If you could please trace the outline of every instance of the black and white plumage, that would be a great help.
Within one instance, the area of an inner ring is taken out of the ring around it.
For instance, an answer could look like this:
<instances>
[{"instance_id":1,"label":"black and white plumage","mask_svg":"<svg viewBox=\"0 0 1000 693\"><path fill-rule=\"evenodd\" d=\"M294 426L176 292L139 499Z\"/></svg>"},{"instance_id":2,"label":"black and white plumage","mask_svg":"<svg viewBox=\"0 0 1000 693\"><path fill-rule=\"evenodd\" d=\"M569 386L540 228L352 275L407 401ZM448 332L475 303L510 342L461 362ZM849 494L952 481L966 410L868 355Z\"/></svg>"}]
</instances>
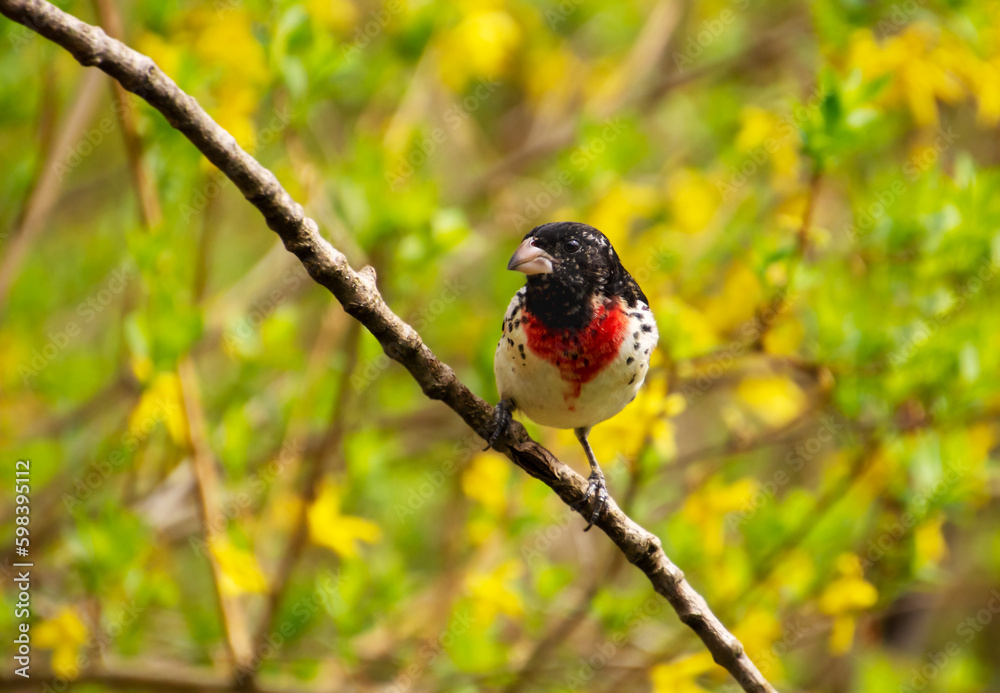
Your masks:
<instances>
[{"instance_id":1,"label":"black and white plumage","mask_svg":"<svg viewBox=\"0 0 1000 693\"><path fill-rule=\"evenodd\" d=\"M650 358L658 339L656 324L645 295L621 263L609 240L599 230L579 222L560 222L541 225L527 234L508 264L508 269L525 272L528 282L514 296L506 312L494 361L494 371L500 398L492 444L509 423L512 411L519 409L538 424L575 430L592 468L587 498L595 496L595 505L587 529L595 522L607 500L604 478L587 439L591 427L614 416L634 399L648 372Z\"/></svg>"}]
</instances>

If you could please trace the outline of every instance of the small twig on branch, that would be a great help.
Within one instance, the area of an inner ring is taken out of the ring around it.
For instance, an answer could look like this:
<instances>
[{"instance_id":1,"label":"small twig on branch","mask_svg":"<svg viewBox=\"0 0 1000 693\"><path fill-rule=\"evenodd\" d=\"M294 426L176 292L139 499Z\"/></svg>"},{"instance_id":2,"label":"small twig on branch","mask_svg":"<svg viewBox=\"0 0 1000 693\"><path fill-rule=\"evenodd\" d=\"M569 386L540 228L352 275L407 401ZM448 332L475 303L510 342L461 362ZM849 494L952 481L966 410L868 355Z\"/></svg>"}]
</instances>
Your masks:
<instances>
[{"instance_id":1,"label":"small twig on branch","mask_svg":"<svg viewBox=\"0 0 1000 693\"><path fill-rule=\"evenodd\" d=\"M376 287L374 270L368 267L356 272L348 263L346 257L319 234L317 226L281 186L274 175L241 148L234 139L147 57L108 37L101 29L87 24L41 0L0 0L0 12L67 49L82 65L98 67L155 107L213 163L225 173L264 217L269 227L280 236L286 248L297 256L315 281L330 290L348 313L364 325L380 343L388 356L405 366L427 396L444 402L481 436L492 430L493 407L470 391L446 364L442 363L422 341L419 334L390 310ZM767 693L774 690L746 654L742 645L713 614L704 599L685 581L683 574L663 552L659 539L628 518L612 499L595 524L611 538L627 558L647 576L656 591L668 600L683 622L701 638L717 663L727 669L746 692ZM545 482L569 506L582 503L588 482L527 435L522 425L514 424L496 446L528 474Z\"/></svg>"}]
</instances>

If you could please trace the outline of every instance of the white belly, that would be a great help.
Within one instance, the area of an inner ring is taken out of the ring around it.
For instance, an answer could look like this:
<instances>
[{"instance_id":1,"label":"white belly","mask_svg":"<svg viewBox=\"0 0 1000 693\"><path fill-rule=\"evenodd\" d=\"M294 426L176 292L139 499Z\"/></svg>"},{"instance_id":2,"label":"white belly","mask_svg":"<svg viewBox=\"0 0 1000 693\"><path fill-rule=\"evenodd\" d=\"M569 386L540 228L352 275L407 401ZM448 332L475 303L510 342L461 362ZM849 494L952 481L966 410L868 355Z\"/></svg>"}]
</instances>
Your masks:
<instances>
[{"instance_id":1,"label":"white belly","mask_svg":"<svg viewBox=\"0 0 1000 693\"><path fill-rule=\"evenodd\" d=\"M612 417L632 401L644 381L652 351L655 347L658 336L652 314L642 303L630 311L629 330L616 355L589 381L581 384L566 381L559 367L532 352L524 332L516 318L508 323L495 353L494 370L500 397L514 400L515 406L537 423L557 428L571 429L592 426ZM523 304L523 288L513 299L507 313L509 319Z\"/></svg>"}]
</instances>

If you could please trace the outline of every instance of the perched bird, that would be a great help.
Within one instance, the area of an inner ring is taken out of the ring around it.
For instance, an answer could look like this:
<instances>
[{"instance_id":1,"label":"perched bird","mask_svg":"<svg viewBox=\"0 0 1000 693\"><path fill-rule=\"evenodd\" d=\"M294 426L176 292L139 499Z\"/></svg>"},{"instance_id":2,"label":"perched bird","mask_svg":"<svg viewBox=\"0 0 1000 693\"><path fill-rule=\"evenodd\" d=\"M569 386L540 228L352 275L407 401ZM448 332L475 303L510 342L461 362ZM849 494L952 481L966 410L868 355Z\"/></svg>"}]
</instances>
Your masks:
<instances>
[{"instance_id":1,"label":"perched bird","mask_svg":"<svg viewBox=\"0 0 1000 693\"><path fill-rule=\"evenodd\" d=\"M518 409L540 425L574 430L592 469L584 504L594 497L593 509L585 532L597 520L608 499L604 476L587 439L592 426L613 417L634 399L645 378L659 334L645 294L624 267L606 235L589 225L569 221L540 225L527 234L509 261L508 269L527 274L526 285L516 292L504 317L501 336L495 355L494 370L500 401L496 409L494 429L488 447L492 446L509 426L513 412Z\"/></svg>"}]
</instances>

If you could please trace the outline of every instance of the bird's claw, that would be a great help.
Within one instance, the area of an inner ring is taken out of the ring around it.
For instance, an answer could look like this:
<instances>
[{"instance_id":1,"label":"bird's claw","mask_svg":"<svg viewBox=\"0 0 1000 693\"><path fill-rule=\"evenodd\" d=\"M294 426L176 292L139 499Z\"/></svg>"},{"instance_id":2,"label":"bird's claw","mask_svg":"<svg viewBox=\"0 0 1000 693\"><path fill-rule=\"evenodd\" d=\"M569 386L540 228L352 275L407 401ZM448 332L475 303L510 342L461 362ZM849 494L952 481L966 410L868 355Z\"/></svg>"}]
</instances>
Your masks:
<instances>
[{"instance_id":1,"label":"bird's claw","mask_svg":"<svg viewBox=\"0 0 1000 693\"><path fill-rule=\"evenodd\" d=\"M594 471L588 478L589 484L586 492L584 496L574 507L578 509L586 506L587 502L593 497L593 509L587 525L584 530L586 532L593 526L602 511L608 502L609 498L603 473L599 471Z\"/></svg>"},{"instance_id":2,"label":"bird's claw","mask_svg":"<svg viewBox=\"0 0 1000 693\"><path fill-rule=\"evenodd\" d=\"M506 434L512 419L513 406L510 400L506 399L501 399L495 409L494 416L494 425L492 434L489 436L487 446L483 449L486 451L493 447L497 440Z\"/></svg>"}]
</instances>

